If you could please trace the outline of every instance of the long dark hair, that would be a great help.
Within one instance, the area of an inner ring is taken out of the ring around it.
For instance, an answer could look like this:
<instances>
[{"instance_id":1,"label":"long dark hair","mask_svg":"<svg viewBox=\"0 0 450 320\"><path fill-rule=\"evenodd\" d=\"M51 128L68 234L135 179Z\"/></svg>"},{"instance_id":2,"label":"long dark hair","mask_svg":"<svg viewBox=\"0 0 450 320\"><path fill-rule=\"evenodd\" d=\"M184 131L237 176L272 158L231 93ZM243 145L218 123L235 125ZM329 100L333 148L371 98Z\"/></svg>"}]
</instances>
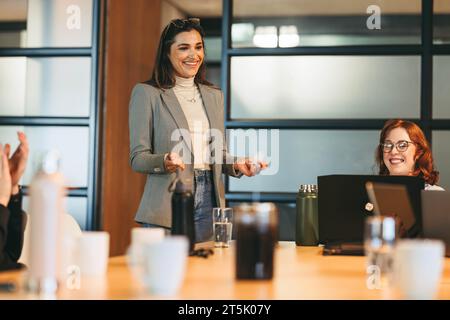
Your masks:
<instances>
[{"instance_id":1,"label":"long dark hair","mask_svg":"<svg viewBox=\"0 0 450 320\"><path fill-rule=\"evenodd\" d=\"M423 177L427 184L433 185L437 183L439 179L439 172L435 169L432 154L427 140L423 132L418 125L412 122L399 119L395 119L393 120L388 120L385 124L380 134L379 144L376 150L376 162L378 166L380 175L389 175L389 171L383 160L383 149L382 145L390 131L396 128L404 128L407 132L412 142L414 142L417 148L415 156L416 158L413 175Z\"/></svg>"},{"instance_id":2,"label":"long dark hair","mask_svg":"<svg viewBox=\"0 0 450 320\"><path fill-rule=\"evenodd\" d=\"M175 84L174 70L169 58L171 45L176 41L174 39L176 35L182 32L188 32L195 29L201 36L203 48L204 48L204 39L205 33L199 22L199 19L195 18L190 19L174 19L165 27L161 34L156 56L155 62L151 77L146 83L161 89L167 89L172 88ZM195 83L210 86L215 86L206 80L206 67L204 59L194 79Z\"/></svg>"}]
</instances>

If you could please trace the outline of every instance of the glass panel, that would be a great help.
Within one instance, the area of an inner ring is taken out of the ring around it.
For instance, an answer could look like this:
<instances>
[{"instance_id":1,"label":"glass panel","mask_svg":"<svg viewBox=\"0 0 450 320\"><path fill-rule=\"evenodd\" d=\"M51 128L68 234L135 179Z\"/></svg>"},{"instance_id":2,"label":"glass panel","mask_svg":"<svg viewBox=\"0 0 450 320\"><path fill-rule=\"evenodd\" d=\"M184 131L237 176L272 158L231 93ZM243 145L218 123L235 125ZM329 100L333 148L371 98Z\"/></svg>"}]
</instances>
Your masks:
<instances>
[{"instance_id":1,"label":"glass panel","mask_svg":"<svg viewBox=\"0 0 450 320\"><path fill-rule=\"evenodd\" d=\"M89 116L90 92L90 84L91 58L42 58L40 59L29 59L27 66L27 85L26 108L27 115L77 116Z\"/></svg>"},{"instance_id":2,"label":"glass panel","mask_svg":"<svg viewBox=\"0 0 450 320\"><path fill-rule=\"evenodd\" d=\"M281 57L267 56L259 57L233 57L231 61L231 117L239 119L286 119L297 118L302 119L315 118L420 118L420 56L370 56L285 56Z\"/></svg>"},{"instance_id":3,"label":"glass panel","mask_svg":"<svg viewBox=\"0 0 450 320\"><path fill-rule=\"evenodd\" d=\"M0 143L10 143L13 151L18 146L17 131L24 131L28 138L30 146L30 154L26 171L20 184L29 185L31 181L43 153L51 149L58 149L61 155L61 170L67 182L67 186L72 187L86 187L88 174L88 159L89 133L88 128L82 127L30 127L8 126L0 126Z\"/></svg>"},{"instance_id":4,"label":"glass panel","mask_svg":"<svg viewBox=\"0 0 450 320\"><path fill-rule=\"evenodd\" d=\"M25 115L25 99L26 77L26 58L22 57L8 57L4 58L0 58L0 116L5 115Z\"/></svg>"},{"instance_id":5,"label":"glass panel","mask_svg":"<svg viewBox=\"0 0 450 320\"><path fill-rule=\"evenodd\" d=\"M421 44L421 0L341 0L337 1L333 0L280 0L274 5L272 0L234 0L232 34L232 48L249 47L273 47L325 46L356 45L402 44Z\"/></svg>"},{"instance_id":6,"label":"glass panel","mask_svg":"<svg viewBox=\"0 0 450 320\"><path fill-rule=\"evenodd\" d=\"M434 131L432 136L433 142L432 146L433 148L433 154L437 170L440 172L440 179L438 184L447 190L450 190L450 142L450 131Z\"/></svg>"},{"instance_id":7,"label":"glass panel","mask_svg":"<svg viewBox=\"0 0 450 320\"><path fill-rule=\"evenodd\" d=\"M275 203L279 213L279 241L295 241L296 216L296 203ZM230 207L234 207L242 204L238 202L231 202L227 204ZM235 232L233 233L233 239L235 239ZM233 228L233 232L234 231L237 228Z\"/></svg>"},{"instance_id":8,"label":"glass panel","mask_svg":"<svg viewBox=\"0 0 450 320\"><path fill-rule=\"evenodd\" d=\"M318 175L339 174L376 174L374 155L379 136L379 131L317 130L280 130L278 138L275 130L268 131L262 130L249 130L245 131L229 130L228 135L229 153L239 156L258 156L270 162L270 167L257 176L253 177L229 178L229 191L244 192L298 192L300 184L316 184ZM249 141L255 141L255 135L258 140L258 145L250 144ZM246 134L248 138L242 137L242 133ZM240 140L241 144L235 142Z\"/></svg>"},{"instance_id":9,"label":"glass panel","mask_svg":"<svg viewBox=\"0 0 450 320\"><path fill-rule=\"evenodd\" d=\"M221 87L221 67L219 66L213 65L215 66L208 66L207 68L206 79L213 84L218 87Z\"/></svg>"},{"instance_id":10,"label":"glass panel","mask_svg":"<svg viewBox=\"0 0 450 320\"><path fill-rule=\"evenodd\" d=\"M0 116L61 116L65 117L76 116L89 116L91 72L91 58L34 58L30 59L20 58L0 58L0 99L1 105Z\"/></svg>"},{"instance_id":11,"label":"glass panel","mask_svg":"<svg viewBox=\"0 0 450 320\"><path fill-rule=\"evenodd\" d=\"M221 44L222 46L222 41L221 37L205 37L204 40L205 44L206 60L209 61L220 62L221 60L222 49Z\"/></svg>"},{"instance_id":12,"label":"glass panel","mask_svg":"<svg viewBox=\"0 0 450 320\"><path fill-rule=\"evenodd\" d=\"M446 0L434 0L434 16L433 20L434 24L434 44L450 44L450 1Z\"/></svg>"},{"instance_id":13,"label":"glass panel","mask_svg":"<svg viewBox=\"0 0 450 320\"><path fill-rule=\"evenodd\" d=\"M31 0L27 1L21 0L0 0L0 47L90 47L92 35L93 5L92 0Z\"/></svg>"},{"instance_id":14,"label":"glass panel","mask_svg":"<svg viewBox=\"0 0 450 320\"><path fill-rule=\"evenodd\" d=\"M435 56L433 64L433 118L450 118L450 56Z\"/></svg>"},{"instance_id":15,"label":"glass panel","mask_svg":"<svg viewBox=\"0 0 450 320\"><path fill-rule=\"evenodd\" d=\"M87 198L83 197L65 197L66 207L66 212L71 215L77 222L82 230L86 230L87 212ZM29 196L24 196L23 201L23 210L29 214Z\"/></svg>"}]
</instances>

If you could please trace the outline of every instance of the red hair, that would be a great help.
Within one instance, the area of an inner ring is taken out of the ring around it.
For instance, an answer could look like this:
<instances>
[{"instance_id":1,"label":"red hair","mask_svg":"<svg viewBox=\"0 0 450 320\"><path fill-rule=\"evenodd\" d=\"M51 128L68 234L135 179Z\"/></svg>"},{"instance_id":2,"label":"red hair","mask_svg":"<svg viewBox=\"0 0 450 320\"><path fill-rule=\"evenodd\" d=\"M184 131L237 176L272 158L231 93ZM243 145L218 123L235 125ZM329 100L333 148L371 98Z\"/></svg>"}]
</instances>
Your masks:
<instances>
[{"instance_id":1,"label":"red hair","mask_svg":"<svg viewBox=\"0 0 450 320\"><path fill-rule=\"evenodd\" d=\"M437 183L439 179L439 172L435 170L432 154L427 140L423 132L419 126L412 122L398 119L394 120L388 120L385 124L380 134L379 144L376 150L376 162L379 168L379 175L389 175L389 171L383 160L383 151L382 144L391 130L397 128L404 128L407 132L411 140L416 145L415 164L413 175L422 177L428 184L433 185Z\"/></svg>"}]
</instances>

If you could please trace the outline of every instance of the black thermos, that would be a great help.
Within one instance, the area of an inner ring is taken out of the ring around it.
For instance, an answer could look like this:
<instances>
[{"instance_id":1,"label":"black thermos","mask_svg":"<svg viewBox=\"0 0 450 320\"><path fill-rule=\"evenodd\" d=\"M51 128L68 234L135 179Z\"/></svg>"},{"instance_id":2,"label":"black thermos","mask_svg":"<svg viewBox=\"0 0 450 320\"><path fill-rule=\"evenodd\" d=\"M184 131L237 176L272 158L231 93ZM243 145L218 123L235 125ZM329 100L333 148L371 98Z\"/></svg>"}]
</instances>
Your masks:
<instances>
[{"instance_id":1,"label":"black thermos","mask_svg":"<svg viewBox=\"0 0 450 320\"><path fill-rule=\"evenodd\" d=\"M188 237L189 241L189 251L192 252L194 248L195 240L194 210L194 197L192 193L191 184L183 182L179 177L179 170L177 170L177 177L175 187L170 191L173 191L172 198L172 224L171 235L184 235Z\"/></svg>"}]
</instances>

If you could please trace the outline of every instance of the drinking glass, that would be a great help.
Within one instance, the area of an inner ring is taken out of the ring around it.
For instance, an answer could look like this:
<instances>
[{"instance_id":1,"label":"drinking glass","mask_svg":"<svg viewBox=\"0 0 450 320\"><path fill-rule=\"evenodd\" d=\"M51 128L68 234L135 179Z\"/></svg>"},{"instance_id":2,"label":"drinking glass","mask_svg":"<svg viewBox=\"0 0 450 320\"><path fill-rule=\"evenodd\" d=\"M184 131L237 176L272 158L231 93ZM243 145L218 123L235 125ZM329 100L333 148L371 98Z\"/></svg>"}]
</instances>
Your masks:
<instances>
[{"instance_id":1,"label":"drinking glass","mask_svg":"<svg viewBox=\"0 0 450 320\"><path fill-rule=\"evenodd\" d=\"M278 236L278 212L276 206L272 203L255 203L251 204L243 204L235 208L236 212L236 226L237 230L236 235L236 279L252 279L256 280L265 279L272 279L274 271L274 260L275 248Z\"/></svg>"},{"instance_id":2,"label":"drinking glass","mask_svg":"<svg viewBox=\"0 0 450 320\"><path fill-rule=\"evenodd\" d=\"M377 216L367 217L365 225L364 247L366 258L367 273L369 276L367 283L369 289L380 289L388 287L392 284L393 266L393 255L396 236L396 226L394 218L386 216L376 215Z\"/></svg>"},{"instance_id":3,"label":"drinking glass","mask_svg":"<svg viewBox=\"0 0 450 320\"><path fill-rule=\"evenodd\" d=\"M233 208L213 208L213 223L214 237L215 247L220 248L225 248L229 247L231 240L232 232Z\"/></svg>"}]
</instances>

